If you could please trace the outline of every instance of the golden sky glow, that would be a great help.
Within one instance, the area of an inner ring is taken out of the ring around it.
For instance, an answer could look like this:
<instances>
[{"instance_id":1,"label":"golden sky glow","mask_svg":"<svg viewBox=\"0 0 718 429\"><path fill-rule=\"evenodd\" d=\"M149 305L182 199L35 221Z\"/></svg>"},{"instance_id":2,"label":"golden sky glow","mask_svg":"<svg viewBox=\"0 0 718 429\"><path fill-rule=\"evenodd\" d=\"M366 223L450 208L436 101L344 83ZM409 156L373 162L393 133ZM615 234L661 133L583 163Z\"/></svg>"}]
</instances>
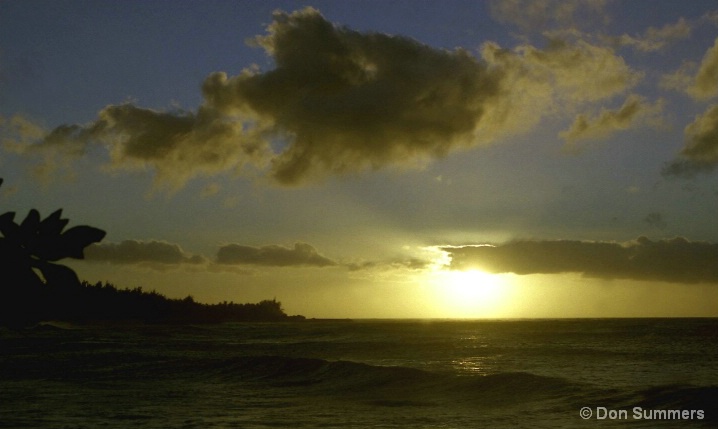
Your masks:
<instances>
[{"instance_id":1,"label":"golden sky glow","mask_svg":"<svg viewBox=\"0 0 718 429\"><path fill-rule=\"evenodd\" d=\"M429 274L427 279L434 287L434 297L432 297L438 310L453 317L499 317L510 312L513 286L505 275L493 275L477 270L462 271L458 270L446 270Z\"/></svg>"}]
</instances>

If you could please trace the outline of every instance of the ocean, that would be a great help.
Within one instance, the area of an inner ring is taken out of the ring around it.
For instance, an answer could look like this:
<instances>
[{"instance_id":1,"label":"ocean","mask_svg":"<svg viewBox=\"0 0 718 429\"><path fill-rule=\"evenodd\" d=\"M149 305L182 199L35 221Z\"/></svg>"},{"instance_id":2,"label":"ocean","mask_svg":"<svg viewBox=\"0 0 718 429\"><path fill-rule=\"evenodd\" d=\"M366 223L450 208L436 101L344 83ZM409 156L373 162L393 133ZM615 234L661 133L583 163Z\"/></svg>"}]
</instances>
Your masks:
<instances>
[{"instance_id":1,"label":"ocean","mask_svg":"<svg viewBox=\"0 0 718 429\"><path fill-rule=\"evenodd\" d=\"M0 428L516 428L656 428L718 427L718 319L578 319L574 320L400 320L308 321L287 323L239 323L181 326L141 325L88 326L48 324L20 331L0 329Z\"/></svg>"}]
</instances>

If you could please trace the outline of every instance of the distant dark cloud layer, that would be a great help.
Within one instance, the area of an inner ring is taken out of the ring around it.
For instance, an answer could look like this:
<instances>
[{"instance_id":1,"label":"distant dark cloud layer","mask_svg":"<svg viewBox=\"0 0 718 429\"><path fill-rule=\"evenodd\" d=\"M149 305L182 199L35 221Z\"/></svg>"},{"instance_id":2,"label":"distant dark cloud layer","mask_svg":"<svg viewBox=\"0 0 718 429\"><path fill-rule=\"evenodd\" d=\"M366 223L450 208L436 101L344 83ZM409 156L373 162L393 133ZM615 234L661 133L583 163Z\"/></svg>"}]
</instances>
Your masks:
<instances>
[{"instance_id":1,"label":"distant dark cloud layer","mask_svg":"<svg viewBox=\"0 0 718 429\"><path fill-rule=\"evenodd\" d=\"M320 267L337 265L337 263L319 254L315 248L308 244L304 243L295 243L293 248L276 245L269 245L260 247L256 247L237 244L230 244L223 246L218 250L216 262L220 264L276 266L282 267L287 266L315 266Z\"/></svg>"},{"instance_id":2,"label":"distant dark cloud layer","mask_svg":"<svg viewBox=\"0 0 718 429\"><path fill-rule=\"evenodd\" d=\"M85 254L87 262L101 262L117 264L140 264L159 269L175 268L185 264L200 265L210 265L210 260L204 256L188 254L179 245L162 241L154 241L125 240L118 243L102 243L93 245L87 248ZM258 247L236 244L229 244L219 247L215 263L225 266L236 265L271 266L279 267L296 266L311 266L322 267L339 265L335 261L323 256L312 246L306 243L295 243L293 247L286 247L279 245L269 245Z\"/></svg>"},{"instance_id":3,"label":"distant dark cloud layer","mask_svg":"<svg viewBox=\"0 0 718 429\"><path fill-rule=\"evenodd\" d=\"M445 247L441 249L451 254L452 260L450 267L454 269L469 269L474 268L493 273L535 274L580 273L588 277L611 279L624 279L686 283L718 283L718 244L703 242L692 242L682 238L667 240L652 241L645 237L641 237L629 243L574 241L517 241L496 245Z\"/></svg>"},{"instance_id":4,"label":"distant dark cloud layer","mask_svg":"<svg viewBox=\"0 0 718 429\"><path fill-rule=\"evenodd\" d=\"M151 264L173 265L186 263L193 264L200 264L206 262L205 258L197 255L192 255L185 253L179 245L161 241L148 241L126 240L119 243L102 243L93 245L87 248L85 252L86 260L93 262L104 262L120 264L138 264L142 263Z\"/></svg>"}]
</instances>

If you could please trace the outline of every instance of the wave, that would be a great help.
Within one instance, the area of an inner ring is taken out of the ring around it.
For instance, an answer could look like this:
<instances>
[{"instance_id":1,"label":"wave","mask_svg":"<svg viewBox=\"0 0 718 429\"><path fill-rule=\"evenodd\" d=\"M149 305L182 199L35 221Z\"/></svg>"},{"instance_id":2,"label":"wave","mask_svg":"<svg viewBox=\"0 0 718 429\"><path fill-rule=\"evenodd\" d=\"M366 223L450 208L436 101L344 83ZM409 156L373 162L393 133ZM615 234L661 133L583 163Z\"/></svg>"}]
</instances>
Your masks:
<instances>
[{"instance_id":1,"label":"wave","mask_svg":"<svg viewBox=\"0 0 718 429\"><path fill-rule=\"evenodd\" d=\"M503 404L511 405L530 400L567 397L580 390L582 387L562 378L544 376L523 372L508 372L489 375L461 376L445 373L436 373L409 367L395 366L378 366L348 361L329 361L321 359L277 356L248 356L236 357L212 364L212 368L206 368L207 374L220 382L251 382L274 388L301 388L303 394L342 396L362 400L371 405L389 407L423 407L449 403L473 406L481 405L494 406Z\"/></svg>"},{"instance_id":2,"label":"wave","mask_svg":"<svg viewBox=\"0 0 718 429\"><path fill-rule=\"evenodd\" d=\"M321 383L334 385L349 384L354 386L366 383L374 385L382 385L405 382L410 380L415 383L426 382L438 378L436 374L414 368L375 366L362 363L347 361L328 361L323 359L276 356L248 356L232 358L219 363L218 373L227 378L237 378L243 380L265 381L275 386L304 385L309 385Z\"/></svg>"},{"instance_id":3,"label":"wave","mask_svg":"<svg viewBox=\"0 0 718 429\"><path fill-rule=\"evenodd\" d=\"M706 421L713 422L718 418L712 411L718 400L718 386L665 385L623 390L611 390L559 377L551 377L525 372L504 372L487 375L461 376L445 373L436 373L408 367L394 366L378 366L348 361L329 361L321 359L278 356L247 356L218 361L210 372L224 382L251 382L274 388L299 389L305 395L329 395L361 400L370 405L382 407L426 407L442 405L495 408L499 407L522 406L528 402L543 401L558 401L558 408L564 410L590 405L624 408L706 410Z\"/></svg>"},{"instance_id":4,"label":"wave","mask_svg":"<svg viewBox=\"0 0 718 429\"><path fill-rule=\"evenodd\" d=\"M603 406L615 408L641 407L645 409L694 409L711 410L718 401L718 386L668 385L652 386L630 389L610 389L573 380L569 377L553 377L527 372L502 372L486 375L462 375L430 371L404 366L379 366L359 362L273 355L228 356L223 349L190 349L186 347L146 348L148 337L136 342L128 342L122 337L89 343L94 337L81 337L82 342L57 344L53 336L50 342L13 336L6 338L6 344L17 350L17 354L7 355L0 377L10 380L49 379L108 382L145 382L149 380L192 381L219 384L231 389L233 384L251 383L252 388L295 389L294 393L308 397L327 396L357 400L379 407L425 407L443 405L474 407L508 407L535 401L555 401L557 409L579 409L583 406ZM27 350L42 351L30 359L25 358Z\"/></svg>"}]
</instances>

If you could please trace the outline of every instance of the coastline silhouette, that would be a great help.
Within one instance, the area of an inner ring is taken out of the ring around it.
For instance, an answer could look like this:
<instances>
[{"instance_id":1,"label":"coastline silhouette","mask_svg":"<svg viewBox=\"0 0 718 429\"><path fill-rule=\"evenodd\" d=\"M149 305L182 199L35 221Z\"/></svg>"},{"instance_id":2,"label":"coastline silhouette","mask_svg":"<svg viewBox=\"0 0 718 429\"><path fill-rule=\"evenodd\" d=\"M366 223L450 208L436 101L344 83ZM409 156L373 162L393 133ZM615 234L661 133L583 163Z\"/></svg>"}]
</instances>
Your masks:
<instances>
[{"instance_id":1,"label":"coastline silhouette","mask_svg":"<svg viewBox=\"0 0 718 429\"><path fill-rule=\"evenodd\" d=\"M108 282L92 284L80 280L73 270L56 262L67 258L84 259L84 248L101 240L107 235L105 231L91 226L81 225L65 229L70 220L62 218L62 208L43 219L37 209L31 209L25 218L19 223L15 221L16 213L11 211L0 215L0 263L3 287L3 298L0 302L0 326L19 327L30 326L43 321L96 322L187 323L216 323L234 321L256 321L269 322L303 320L304 316L288 316L276 299L264 300L254 304L238 304L226 301L218 304L205 304L196 302L192 296L181 299L170 299L155 291L147 292L140 287L132 289L119 289Z\"/></svg>"}]
</instances>

